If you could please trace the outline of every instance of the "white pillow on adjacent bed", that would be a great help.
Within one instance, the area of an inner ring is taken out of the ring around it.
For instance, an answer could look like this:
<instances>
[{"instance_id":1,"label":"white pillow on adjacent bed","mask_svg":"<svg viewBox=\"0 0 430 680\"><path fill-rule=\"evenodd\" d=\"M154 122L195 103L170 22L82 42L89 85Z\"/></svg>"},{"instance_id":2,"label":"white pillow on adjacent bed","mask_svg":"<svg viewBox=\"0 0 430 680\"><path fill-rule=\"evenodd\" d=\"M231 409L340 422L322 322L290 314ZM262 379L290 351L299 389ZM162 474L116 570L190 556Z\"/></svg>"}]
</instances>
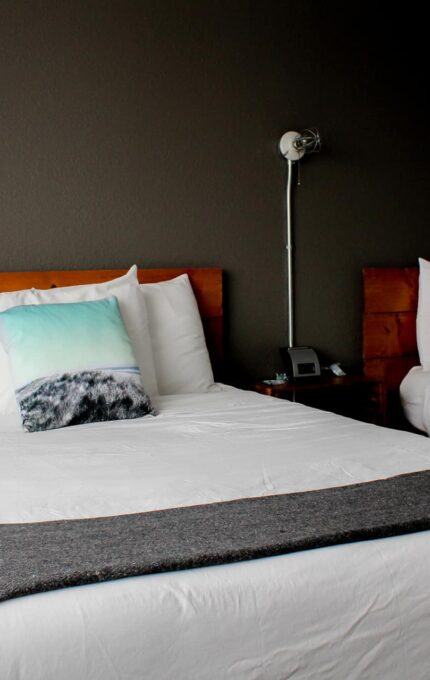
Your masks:
<instances>
[{"instance_id":1,"label":"white pillow on adjacent bed","mask_svg":"<svg viewBox=\"0 0 430 680\"><path fill-rule=\"evenodd\" d=\"M197 303L187 274L183 274L174 279L158 283L142 284L141 288L144 294L158 386L160 394L199 393L208 391L214 385L214 379L203 328Z\"/></svg>"},{"instance_id":2,"label":"white pillow on adjacent bed","mask_svg":"<svg viewBox=\"0 0 430 680\"><path fill-rule=\"evenodd\" d=\"M113 296L117 298L123 320L130 338L139 367L145 392L151 397L158 394L158 389L154 366L147 314L144 297L141 293L137 277L137 268L135 264L124 276L104 283L55 288L44 290L31 289L7 293L0 293L0 312L19 305L26 305L91 301ZM17 408L14 393L14 388L7 355L4 349L0 344L0 415L15 413Z\"/></svg>"},{"instance_id":3,"label":"white pillow on adjacent bed","mask_svg":"<svg viewBox=\"0 0 430 680\"><path fill-rule=\"evenodd\" d=\"M403 379L399 387L400 395L400 399L404 413L408 421L417 429L426 432L430 435L429 427L430 409L429 411L430 397L430 370L426 369L421 366L414 366Z\"/></svg>"},{"instance_id":4,"label":"white pillow on adjacent bed","mask_svg":"<svg viewBox=\"0 0 430 680\"><path fill-rule=\"evenodd\" d=\"M426 369L430 368L430 262L419 257L419 266L420 270L419 277L419 285L418 304L416 326L418 351L421 365Z\"/></svg>"}]
</instances>

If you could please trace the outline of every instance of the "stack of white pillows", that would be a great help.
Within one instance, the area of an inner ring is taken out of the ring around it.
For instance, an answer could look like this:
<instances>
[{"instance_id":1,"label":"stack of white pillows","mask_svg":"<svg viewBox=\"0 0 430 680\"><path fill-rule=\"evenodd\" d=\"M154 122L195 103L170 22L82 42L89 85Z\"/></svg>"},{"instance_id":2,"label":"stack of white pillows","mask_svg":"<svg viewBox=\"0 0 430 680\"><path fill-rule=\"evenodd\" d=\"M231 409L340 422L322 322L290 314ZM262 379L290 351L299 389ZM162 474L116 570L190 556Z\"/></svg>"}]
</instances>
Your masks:
<instances>
[{"instance_id":1,"label":"stack of white pillows","mask_svg":"<svg viewBox=\"0 0 430 680\"><path fill-rule=\"evenodd\" d=\"M155 284L138 284L137 267L133 266L124 276L104 283L40 290L32 289L0 294L0 313L15 307L33 305L56 305L64 303L79 303L115 297L129 338L140 373L143 389L150 398L160 395L207 392L214 384L214 379L198 307L188 276L184 274L174 279ZM0 342L0 417L17 413L14 380L7 344ZM109 337L103 337L101 342L109 344Z\"/></svg>"}]
</instances>

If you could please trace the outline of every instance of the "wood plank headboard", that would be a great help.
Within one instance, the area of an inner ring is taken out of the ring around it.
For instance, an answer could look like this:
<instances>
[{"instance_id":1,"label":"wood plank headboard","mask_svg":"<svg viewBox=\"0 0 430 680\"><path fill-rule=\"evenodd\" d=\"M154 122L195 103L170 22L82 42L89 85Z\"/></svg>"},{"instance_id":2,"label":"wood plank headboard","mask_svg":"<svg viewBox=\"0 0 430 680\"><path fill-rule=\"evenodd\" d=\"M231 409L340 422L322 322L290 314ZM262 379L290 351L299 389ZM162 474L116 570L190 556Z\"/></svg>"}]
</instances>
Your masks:
<instances>
[{"instance_id":1,"label":"wood plank headboard","mask_svg":"<svg viewBox=\"0 0 430 680\"><path fill-rule=\"evenodd\" d=\"M363 268L364 299L363 322L363 353L364 371L367 376L383 380L388 389L395 389L412 366L419 364L416 336L416 317L418 293L418 267L407 267L403 268Z\"/></svg>"},{"instance_id":2,"label":"wood plank headboard","mask_svg":"<svg viewBox=\"0 0 430 680\"><path fill-rule=\"evenodd\" d=\"M220 377L222 367L223 351L223 303L222 272L221 268L172 268L168 269L138 269L138 278L141 283L152 283L168 280L184 273L188 274L197 300L205 332L209 352L216 377ZM21 290L33 287L43 289L93 283L101 283L123 275L127 270L120 269L116 270L86 270L23 272L0 272L0 292Z\"/></svg>"}]
</instances>

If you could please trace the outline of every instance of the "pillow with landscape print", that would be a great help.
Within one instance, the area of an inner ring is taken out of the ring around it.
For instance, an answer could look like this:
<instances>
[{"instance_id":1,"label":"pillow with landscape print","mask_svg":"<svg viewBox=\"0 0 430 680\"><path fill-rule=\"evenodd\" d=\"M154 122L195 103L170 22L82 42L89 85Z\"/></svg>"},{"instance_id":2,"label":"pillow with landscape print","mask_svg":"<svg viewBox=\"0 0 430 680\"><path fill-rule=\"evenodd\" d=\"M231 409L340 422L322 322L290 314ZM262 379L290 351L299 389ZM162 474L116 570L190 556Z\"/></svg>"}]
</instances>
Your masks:
<instances>
[{"instance_id":1,"label":"pillow with landscape print","mask_svg":"<svg viewBox=\"0 0 430 680\"><path fill-rule=\"evenodd\" d=\"M106 282L53 288L41 290L31 289L0 293L0 313L14 306L59 303L70 303L92 301L113 296L117 298L120 307L120 311L133 346L134 352L138 363L145 392L151 397L159 393L156 379L145 302L141 293L137 277L137 268L134 264L125 275ZM0 415L16 414L17 410L8 358L0 343Z\"/></svg>"},{"instance_id":2,"label":"pillow with landscape print","mask_svg":"<svg viewBox=\"0 0 430 680\"><path fill-rule=\"evenodd\" d=\"M87 423L141 417L153 412L150 401L142 386L140 373L130 340L115 295L98 301L17 306L0 313L0 338L9 357L16 397L24 429L31 432Z\"/></svg>"}]
</instances>

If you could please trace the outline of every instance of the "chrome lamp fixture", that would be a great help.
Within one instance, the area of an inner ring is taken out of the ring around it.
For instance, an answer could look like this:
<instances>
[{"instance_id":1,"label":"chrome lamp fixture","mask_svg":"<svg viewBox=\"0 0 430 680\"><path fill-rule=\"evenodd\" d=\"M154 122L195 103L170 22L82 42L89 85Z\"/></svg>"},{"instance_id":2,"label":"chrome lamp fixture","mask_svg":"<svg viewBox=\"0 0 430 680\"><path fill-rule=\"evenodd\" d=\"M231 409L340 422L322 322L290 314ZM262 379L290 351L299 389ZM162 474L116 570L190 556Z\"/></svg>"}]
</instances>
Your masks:
<instances>
[{"instance_id":1,"label":"chrome lamp fixture","mask_svg":"<svg viewBox=\"0 0 430 680\"><path fill-rule=\"evenodd\" d=\"M293 377L316 375L320 374L319 362L315 352L310 348L302 348L294 347L294 289L292 211L291 207L292 199L292 187L293 165L298 162L307 154L319 152L321 147L320 136L317 128L308 128L301 132L291 131L284 134L279 142L279 149L282 156L287 160L288 166L286 193L286 233L285 246L287 257L287 288L288 310L288 347L282 350L284 356L291 368L290 372Z\"/></svg>"}]
</instances>

